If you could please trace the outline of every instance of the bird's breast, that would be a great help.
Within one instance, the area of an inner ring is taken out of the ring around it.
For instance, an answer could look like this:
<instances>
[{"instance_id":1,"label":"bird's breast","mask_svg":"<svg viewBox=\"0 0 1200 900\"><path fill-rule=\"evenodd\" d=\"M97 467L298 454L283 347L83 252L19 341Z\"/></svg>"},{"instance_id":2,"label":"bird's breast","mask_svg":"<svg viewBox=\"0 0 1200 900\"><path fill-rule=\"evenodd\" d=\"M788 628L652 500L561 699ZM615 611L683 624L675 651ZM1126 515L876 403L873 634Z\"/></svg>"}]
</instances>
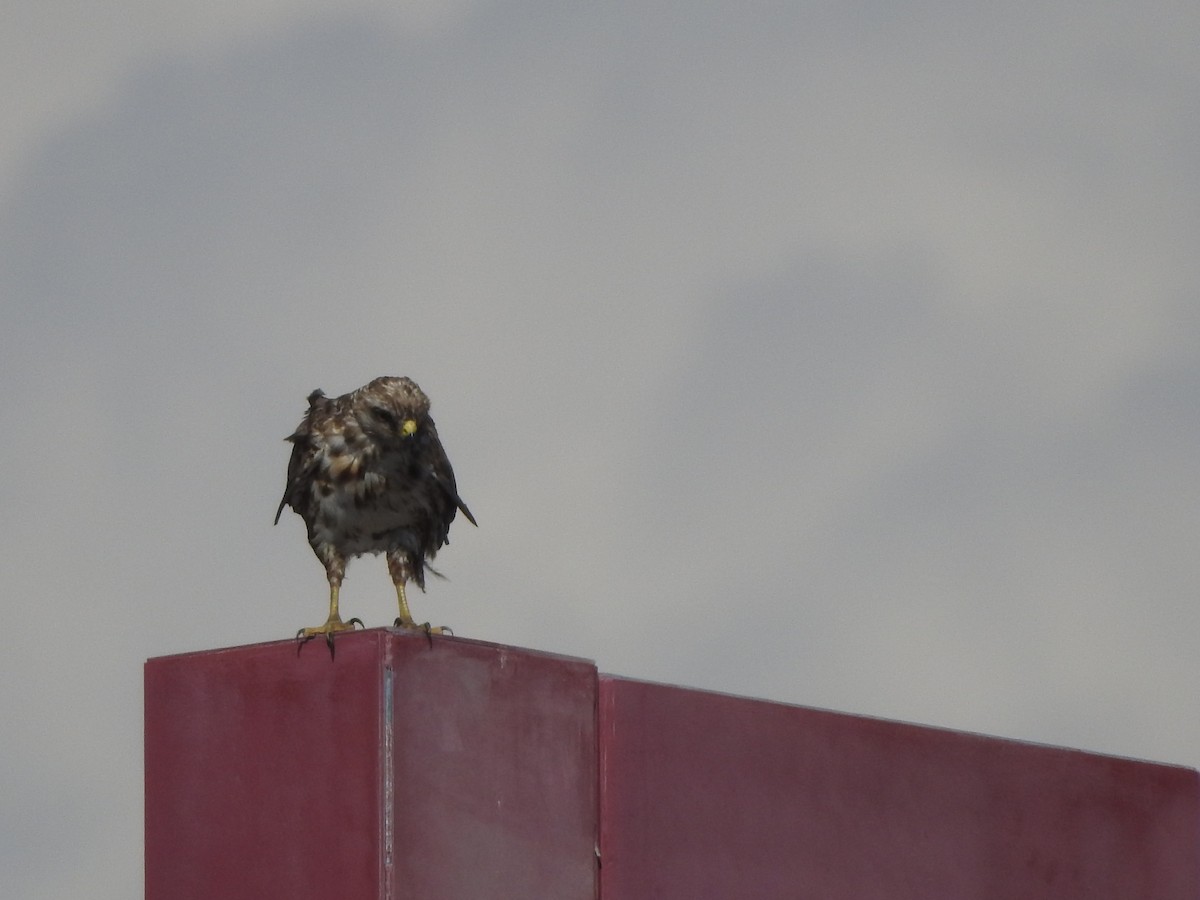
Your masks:
<instances>
[{"instance_id":1,"label":"bird's breast","mask_svg":"<svg viewBox=\"0 0 1200 900\"><path fill-rule=\"evenodd\" d=\"M404 532L415 527L422 520L422 511L416 497L396 486L388 477L376 471L366 471L356 478L337 481L323 480L316 484L313 494L310 540L314 543L331 544L347 555L381 552L407 542Z\"/></svg>"}]
</instances>

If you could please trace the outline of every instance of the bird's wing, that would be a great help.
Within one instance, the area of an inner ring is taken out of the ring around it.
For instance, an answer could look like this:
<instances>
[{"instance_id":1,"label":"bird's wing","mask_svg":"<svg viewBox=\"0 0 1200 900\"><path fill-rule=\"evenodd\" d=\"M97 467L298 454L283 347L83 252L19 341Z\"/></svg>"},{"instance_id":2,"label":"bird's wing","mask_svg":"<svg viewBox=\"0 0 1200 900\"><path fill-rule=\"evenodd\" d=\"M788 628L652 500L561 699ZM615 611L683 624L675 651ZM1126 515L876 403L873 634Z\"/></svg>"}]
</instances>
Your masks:
<instances>
[{"instance_id":1,"label":"bird's wing","mask_svg":"<svg viewBox=\"0 0 1200 900\"><path fill-rule=\"evenodd\" d=\"M454 473L448 457L437 433L436 425L429 418L427 433L430 443L431 456L428 466L429 477L435 483L454 506L474 525L478 527L474 517L458 493ZM444 527L448 528L454 516L453 509L448 509L448 514L444 519Z\"/></svg>"},{"instance_id":2,"label":"bird's wing","mask_svg":"<svg viewBox=\"0 0 1200 900\"><path fill-rule=\"evenodd\" d=\"M308 394L307 400L309 407L297 430L284 440L293 443L293 450L289 462L286 487L273 523L278 525L284 506L290 505L296 510L296 500L310 488L319 457L312 438L314 431L314 418L327 411L334 405L319 388Z\"/></svg>"},{"instance_id":3,"label":"bird's wing","mask_svg":"<svg viewBox=\"0 0 1200 900\"><path fill-rule=\"evenodd\" d=\"M430 465L430 474L432 479L463 514L467 520L477 527L477 522L468 508L457 492L453 480L452 472L449 481L439 473L436 465ZM447 470L449 465L447 461Z\"/></svg>"},{"instance_id":4,"label":"bird's wing","mask_svg":"<svg viewBox=\"0 0 1200 900\"><path fill-rule=\"evenodd\" d=\"M310 439L302 428L285 439L293 443L293 450L289 460L287 483L274 520L277 525L285 506L290 505L296 509L296 499L306 492L311 484L313 475L317 466L318 458L312 447Z\"/></svg>"}]
</instances>

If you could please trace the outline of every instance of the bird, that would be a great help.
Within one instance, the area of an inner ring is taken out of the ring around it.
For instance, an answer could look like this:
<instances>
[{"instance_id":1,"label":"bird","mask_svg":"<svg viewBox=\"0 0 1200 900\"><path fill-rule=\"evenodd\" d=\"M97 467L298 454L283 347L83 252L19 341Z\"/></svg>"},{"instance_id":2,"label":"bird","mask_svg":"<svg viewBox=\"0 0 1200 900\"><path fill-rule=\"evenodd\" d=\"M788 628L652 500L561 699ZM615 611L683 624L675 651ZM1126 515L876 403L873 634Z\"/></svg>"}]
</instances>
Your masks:
<instances>
[{"instance_id":1,"label":"bird","mask_svg":"<svg viewBox=\"0 0 1200 900\"><path fill-rule=\"evenodd\" d=\"M333 652L333 634L363 625L357 617L344 622L339 613L339 593L349 559L368 553L384 553L400 607L395 627L441 634L450 629L415 623L406 598L406 583L413 582L424 591L425 578L426 564L448 541L448 530L458 511L474 526L477 522L457 491L455 476L430 414L430 399L411 378L384 375L347 394L331 399L318 389L307 396L308 409L296 430L285 439L293 445L288 465L286 486L275 517L277 525L285 507L291 507L305 522L310 546L325 569L329 590L329 613L323 625L299 629L297 639L301 644L321 634Z\"/></svg>"}]
</instances>

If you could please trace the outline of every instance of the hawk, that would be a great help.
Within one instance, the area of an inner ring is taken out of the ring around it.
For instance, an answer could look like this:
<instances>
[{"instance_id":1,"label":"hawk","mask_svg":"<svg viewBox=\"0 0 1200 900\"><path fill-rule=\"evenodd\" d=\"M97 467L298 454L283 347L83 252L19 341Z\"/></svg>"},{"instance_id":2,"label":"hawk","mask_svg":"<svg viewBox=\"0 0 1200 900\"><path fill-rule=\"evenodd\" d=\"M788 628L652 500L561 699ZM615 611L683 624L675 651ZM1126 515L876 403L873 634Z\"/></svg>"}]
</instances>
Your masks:
<instances>
[{"instance_id":1,"label":"hawk","mask_svg":"<svg viewBox=\"0 0 1200 900\"><path fill-rule=\"evenodd\" d=\"M448 540L448 528L459 510L473 525L477 522L457 492L454 474L429 413L430 400L414 381L405 377L381 377L352 392L331 400L319 389L308 396L309 408L297 430L285 439L293 444L286 487L275 517L276 525L286 505L303 517L312 549L325 568L330 592L328 617L323 625L299 629L298 640L324 635L332 651L333 633L352 629L359 619L342 620L339 613L339 591L349 559L365 553L384 553L400 604L396 627L439 633L444 629L415 624L406 600L405 587L410 580L423 590L426 564Z\"/></svg>"}]
</instances>

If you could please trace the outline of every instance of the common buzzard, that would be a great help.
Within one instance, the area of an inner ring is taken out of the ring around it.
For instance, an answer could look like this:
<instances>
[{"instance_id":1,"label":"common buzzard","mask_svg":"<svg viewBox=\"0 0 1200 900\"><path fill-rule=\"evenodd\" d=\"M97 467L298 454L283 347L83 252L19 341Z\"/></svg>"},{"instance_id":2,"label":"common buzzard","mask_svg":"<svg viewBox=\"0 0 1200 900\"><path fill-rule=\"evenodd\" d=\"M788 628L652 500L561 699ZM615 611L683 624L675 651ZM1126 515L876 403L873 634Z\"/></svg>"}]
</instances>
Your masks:
<instances>
[{"instance_id":1,"label":"common buzzard","mask_svg":"<svg viewBox=\"0 0 1200 900\"><path fill-rule=\"evenodd\" d=\"M406 600L405 585L411 580L424 590L425 565L448 540L448 529L458 510L474 525L474 517L457 493L454 474L429 413L430 401L416 383L405 377L381 377L352 392L330 400L319 389L308 396L309 409L295 432L286 439L293 444L285 491L275 518L277 524L284 507L289 506L305 520L310 546L325 568L330 589L329 616L323 625L299 629L297 639L324 635L331 648L334 632L352 629L359 619L342 620L337 602L348 559L366 553L385 554L400 606L395 626L437 633L443 629L415 624Z\"/></svg>"}]
</instances>

